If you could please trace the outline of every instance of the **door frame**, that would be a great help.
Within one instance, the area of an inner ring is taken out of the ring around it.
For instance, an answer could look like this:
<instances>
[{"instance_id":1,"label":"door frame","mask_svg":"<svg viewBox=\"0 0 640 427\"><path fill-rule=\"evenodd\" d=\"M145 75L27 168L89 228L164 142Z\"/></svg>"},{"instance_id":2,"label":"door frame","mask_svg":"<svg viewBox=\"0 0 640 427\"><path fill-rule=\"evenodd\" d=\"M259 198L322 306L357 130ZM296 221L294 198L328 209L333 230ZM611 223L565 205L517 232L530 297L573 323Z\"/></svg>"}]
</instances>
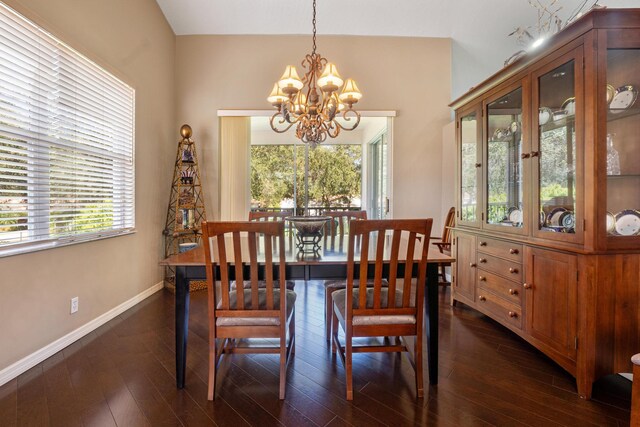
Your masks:
<instances>
[{"instance_id":1,"label":"door frame","mask_svg":"<svg viewBox=\"0 0 640 427\"><path fill-rule=\"evenodd\" d=\"M393 117L388 117L385 131L378 133L368 141L364 143L362 160L363 164L362 182L363 210L367 211L369 217L373 218L372 212L373 212L372 196L373 186L373 177L371 168L370 149L373 144L384 137L386 146L387 166L386 189L386 194L388 201L388 209L385 215L387 219L393 218L393 146L392 142L393 138Z\"/></svg>"},{"instance_id":2,"label":"door frame","mask_svg":"<svg viewBox=\"0 0 640 427\"><path fill-rule=\"evenodd\" d=\"M394 203L393 202L393 145L394 123L394 118L398 116L396 110L365 110L359 112L361 117L386 117L387 119L388 183L389 211L387 217L393 218ZM217 111L218 123L222 117L270 117L274 114L274 110L244 110L222 109ZM362 173L365 180L368 173L366 169L367 161L366 149L363 149L363 169ZM362 197L362 205L363 210L369 210L369 208L366 197ZM361 183L361 195L365 195L365 186L366 182ZM217 212L214 212L214 217L220 218L220 206L218 206ZM250 179L249 173L246 178L248 186ZM218 193L222 193L224 189L220 188ZM218 182L220 182L220 176L218 176ZM248 206L251 200L247 200ZM250 194L246 196L250 199Z\"/></svg>"}]
</instances>

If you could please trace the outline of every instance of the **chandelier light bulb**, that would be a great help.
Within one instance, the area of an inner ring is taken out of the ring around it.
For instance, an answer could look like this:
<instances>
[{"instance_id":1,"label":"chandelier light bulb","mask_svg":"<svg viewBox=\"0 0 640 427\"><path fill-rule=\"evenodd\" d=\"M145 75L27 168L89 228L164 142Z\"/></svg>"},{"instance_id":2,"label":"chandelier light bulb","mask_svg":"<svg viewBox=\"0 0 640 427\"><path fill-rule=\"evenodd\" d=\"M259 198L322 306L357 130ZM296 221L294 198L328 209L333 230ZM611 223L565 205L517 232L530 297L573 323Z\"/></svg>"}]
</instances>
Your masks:
<instances>
[{"instance_id":1,"label":"chandelier light bulb","mask_svg":"<svg viewBox=\"0 0 640 427\"><path fill-rule=\"evenodd\" d=\"M362 94L358 88L354 80L348 78L339 97L342 102L346 104L354 104L358 102L362 98Z\"/></svg>"},{"instance_id":2,"label":"chandelier light bulb","mask_svg":"<svg viewBox=\"0 0 640 427\"><path fill-rule=\"evenodd\" d=\"M331 102L335 104L337 113L338 112L342 112L346 107L344 103L340 100L338 94L334 92L332 95L331 100Z\"/></svg>"},{"instance_id":3,"label":"chandelier light bulb","mask_svg":"<svg viewBox=\"0 0 640 427\"><path fill-rule=\"evenodd\" d=\"M339 74L335 65L330 62L326 64L324 71L318 80L318 86L325 92L333 92L339 89L342 85L343 81Z\"/></svg>"},{"instance_id":4,"label":"chandelier light bulb","mask_svg":"<svg viewBox=\"0 0 640 427\"><path fill-rule=\"evenodd\" d=\"M273 106L277 107L283 103L287 100L287 97L279 86L278 83L275 83L271 92L267 99L267 101L273 105Z\"/></svg>"},{"instance_id":5,"label":"chandelier light bulb","mask_svg":"<svg viewBox=\"0 0 640 427\"><path fill-rule=\"evenodd\" d=\"M305 113L307 106L307 97L304 93L300 92L296 96L294 104L294 112L297 114L301 114Z\"/></svg>"},{"instance_id":6,"label":"chandelier light bulb","mask_svg":"<svg viewBox=\"0 0 640 427\"><path fill-rule=\"evenodd\" d=\"M278 82L278 85L286 95L294 95L304 86L302 81L301 81L296 69L295 66L288 65L285 70L282 76Z\"/></svg>"}]
</instances>

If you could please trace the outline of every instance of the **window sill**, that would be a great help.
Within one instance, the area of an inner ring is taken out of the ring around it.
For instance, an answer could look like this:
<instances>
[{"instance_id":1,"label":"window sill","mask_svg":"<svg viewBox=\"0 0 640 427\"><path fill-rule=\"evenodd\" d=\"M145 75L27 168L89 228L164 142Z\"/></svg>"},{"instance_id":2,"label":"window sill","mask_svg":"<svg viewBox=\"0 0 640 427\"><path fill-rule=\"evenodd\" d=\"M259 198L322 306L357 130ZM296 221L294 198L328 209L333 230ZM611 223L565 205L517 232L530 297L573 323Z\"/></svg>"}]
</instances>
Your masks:
<instances>
[{"instance_id":1,"label":"window sill","mask_svg":"<svg viewBox=\"0 0 640 427\"><path fill-rule=\"evenodd\" d=\"M40 241L21 244L10 245L5 247L0 247L0 258L58 248L82 243L86 243L95 241L128 235L135 234L137 229L132 228L116 232L104 233L99 233L83 236L75 236L52 240Z\"/></svg>"}]
</instances>

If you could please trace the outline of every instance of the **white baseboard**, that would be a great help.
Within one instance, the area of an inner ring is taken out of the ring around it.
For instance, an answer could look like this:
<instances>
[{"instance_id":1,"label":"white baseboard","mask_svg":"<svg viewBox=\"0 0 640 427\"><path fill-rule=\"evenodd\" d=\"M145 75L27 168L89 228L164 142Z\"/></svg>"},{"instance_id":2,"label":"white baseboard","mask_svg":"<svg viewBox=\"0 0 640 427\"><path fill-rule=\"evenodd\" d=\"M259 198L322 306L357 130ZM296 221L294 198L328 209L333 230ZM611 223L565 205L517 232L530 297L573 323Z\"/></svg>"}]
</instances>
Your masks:
<instances>
[{"instance_id":1,"label":"white baseboard","mask_svg":"<svg viewBox=\"0 0 640 427\"><path fill-rule=\"evenodd\" d=\"M160 290L164 287L164 282L161 281L121 304L62 337L0 371L0 386L15 378L48 358L101 326Z\"/></svg>"}]
</instances>

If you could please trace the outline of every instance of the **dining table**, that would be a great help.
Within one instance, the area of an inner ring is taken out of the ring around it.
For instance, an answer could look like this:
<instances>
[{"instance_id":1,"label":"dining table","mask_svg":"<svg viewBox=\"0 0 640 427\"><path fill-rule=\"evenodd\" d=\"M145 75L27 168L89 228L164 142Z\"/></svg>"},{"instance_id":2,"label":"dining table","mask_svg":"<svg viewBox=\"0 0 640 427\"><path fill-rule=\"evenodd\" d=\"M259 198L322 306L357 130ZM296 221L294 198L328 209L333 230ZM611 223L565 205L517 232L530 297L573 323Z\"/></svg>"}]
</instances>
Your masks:
<instances>
[{"instance_id":1,"label":"dining table","mask_svg":"<svg viewBox=\"0 0 640 427\"><path fill-rule=\"evenodd\" d=\"M286 264L285 269L287 280L301 281L346 279L347 271L347 246L348 236L342 235L323 238L310 250L301 246L295 236L296 230L287 230L285 241ZM190 291L189 282L197 280L206 280L205 252L201 245L191 250L172 255L161 261L159 265L171 267L175 270L175 356L177 389L185 388ZM426 280L425 305L426 338L429 379L431 386L438 383L438 328L439 318L438 295L438 267L442 264L449 264L455 261L452 256L441 253L436 246L429 244ZM399 259L397 275L401 278L404 273L403 258ZM391 252L391 239L385 239L385 256ZM414 278L418 276L418 266L414 262L412 274ZM369 260L371 268L369 273L373 278L375 260ZM417 247L413 257L418 260L422 249ZM420 239L415 245L423 245L429 239ZM356 252L355 260L357 272L359 267L359 259ZM258 241L258 249L262 245ZM389 268L387 263L383 268ZM233 275L233 268L229 271Z\"/></svg>"}]
</instances>

